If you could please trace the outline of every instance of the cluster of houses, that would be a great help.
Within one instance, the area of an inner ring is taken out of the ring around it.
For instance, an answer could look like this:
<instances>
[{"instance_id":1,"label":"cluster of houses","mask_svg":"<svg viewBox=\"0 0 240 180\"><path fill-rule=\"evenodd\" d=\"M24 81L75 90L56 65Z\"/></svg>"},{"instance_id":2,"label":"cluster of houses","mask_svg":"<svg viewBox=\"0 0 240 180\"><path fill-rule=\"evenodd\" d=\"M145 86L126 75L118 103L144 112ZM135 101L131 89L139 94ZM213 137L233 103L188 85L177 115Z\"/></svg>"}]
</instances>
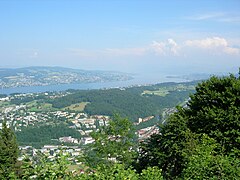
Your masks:
<instances>
[{"instance_id":1,"label":"cluster of houses","mask_svg":"<svg viewBox=\"0 0 240 180\"><path fill-rule=\"evenodd\" d=\"M151 135L159 133L159 128L155 125L153 126L152 126L138 130L137 132L139 140L140 141L142 141L150 137Z\"/></svg>"},{"instance_id":2,"label":"cluster of houses","mask_svg":"<svg viewBox=\"0 0 240 180\"><path fill-rule=\"evenodd\" d=\"M67 156L68 160L75 164L81 164L81 162L79 162L77 157L79 157L82 153L82 149L78 146L72 146L54 145L44 145L42 148L38 149L35 148L31 146L19 146L19 151L20 149L21 154L18 159L18 160L22 161L25 157L26 159L26 155L31 157L29 158L32 158L37 157L39 154L40 153L46 156L49 160L53 160L58 156L61 154Z\"/></svg>"},{"instance_id":3,"label":"cluster of houses","mask_svg":"<svg viewBox=\"0 0 240 180\"><path fill-rule=\"evenodd\" d=\"M5 107L1 107L0 116L0 130L2 126L1 120L5 119L7 121L7 125L13 127L15 131L20 131L24 127L33 126L40 123L48 123L54 120L63 120L68 123L69 128L72 128L76 130L80 133L82 138L78 139L70 136L60 137L56 140L63 144L69 143L77 146L70 146L46 145L40 149L36 149L30 146L20 146L20 149L23 154L27 152L29 154L33 156L40 152L46 155L51 159L61 152L65 154L69 154L73 159L81 154L81 146L87 145L93 143L94 139L90 135L91 132L97 130L101 127L109 125L110 120L110 116L101 115L97 115L89 116L88 114L81 112L70 112L66 110L62 110L43 112L39 111L35 112L29 111L29 107L25 104L20 105L9 105ZM136 133L141 141L149 137L153 134L159 131L158 127L154 125L154 126L149 127L138 130ZM17 94L12 97L5 97L0 99L0 101L9 101L13 98L19 98L27 96L32 96L33 94ZM138 122L134 123L136 125L152 120L155 116L148 116L150 117L140 118L139 117ZM51 97L48 93L45 93L44 95ZM64 96L64 94L59 94L56 96ZM51 98L55 98L52 95ZM166 112L167 115L170 112ZM23 156L19 157L23 159Z\"/></svg>"},{"instance_id":4,"label":"cluster of houses","mask_svg":"<svg viewBox=\"0 0 240 180\"><path fill-rule=\"evenodd\" d=\"M143 122L149 121L150 120L154 118L154 116L148 116L150 117L140 118L137 120L139 121L134 124L137 125Z\"/></svg>"}]
</instances>

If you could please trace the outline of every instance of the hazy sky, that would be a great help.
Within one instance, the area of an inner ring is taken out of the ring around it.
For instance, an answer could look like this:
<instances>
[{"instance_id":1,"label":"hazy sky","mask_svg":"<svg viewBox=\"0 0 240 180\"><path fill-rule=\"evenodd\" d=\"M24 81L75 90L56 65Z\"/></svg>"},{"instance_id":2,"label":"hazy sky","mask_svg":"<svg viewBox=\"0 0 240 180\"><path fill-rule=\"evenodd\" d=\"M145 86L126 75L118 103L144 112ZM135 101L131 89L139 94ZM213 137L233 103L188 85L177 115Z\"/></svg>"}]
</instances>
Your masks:
<instances>
[{"instance_id":1,"label":"hazy sky","mask_svg":"<svg viewBox=\"0 0 240 180\"><path fill-rule=\"evenodd\" d=\"M64 0L0 0L0 67L50 66L60 66L84 69L109 70L116 70L126 72L161 72L171 74L182 72L190 73L199 72L236 72L240 64L240 0L163 0Z\"/></svg>"}]
</instances>

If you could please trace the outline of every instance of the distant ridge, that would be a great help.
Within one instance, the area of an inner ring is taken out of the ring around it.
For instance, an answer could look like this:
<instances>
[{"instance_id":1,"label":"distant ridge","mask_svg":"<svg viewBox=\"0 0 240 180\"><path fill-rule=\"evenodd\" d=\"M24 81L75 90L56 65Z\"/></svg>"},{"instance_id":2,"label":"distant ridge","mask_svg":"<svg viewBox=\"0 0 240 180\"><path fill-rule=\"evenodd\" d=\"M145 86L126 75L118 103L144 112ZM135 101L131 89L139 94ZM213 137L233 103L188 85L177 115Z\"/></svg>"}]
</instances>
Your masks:
<instances>
[{"instance_id":1,"label":"distant ridge","mask_svg":"<svg viewBox=\"0 0 240 180\"><path fill-rule=\"evenodd\" d=\"M110 71L89 70L75 69L62 67L40 66L32 66L34 67L12 68L0 68L0 89L7 88L19 87L34 86L38 86L53 85L60 84L81 83L105 82L116 81L124 81L132 79L131 75L126 73Z\"/></svg>"}]
</instances>

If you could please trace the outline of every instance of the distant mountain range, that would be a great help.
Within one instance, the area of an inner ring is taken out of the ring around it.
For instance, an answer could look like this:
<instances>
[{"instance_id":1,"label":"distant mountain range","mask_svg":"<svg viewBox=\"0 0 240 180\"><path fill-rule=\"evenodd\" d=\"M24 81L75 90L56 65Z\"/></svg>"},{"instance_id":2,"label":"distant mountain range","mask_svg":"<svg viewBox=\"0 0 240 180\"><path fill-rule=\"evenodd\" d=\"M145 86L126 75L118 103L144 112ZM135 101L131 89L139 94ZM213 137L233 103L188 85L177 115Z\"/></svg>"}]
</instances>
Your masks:
<instances>
[{"instance_id":1,"label":"distant mountain range","mask_svg":"<svg viewBox=\"0 0 240 180\"><path fill-rule=\"evenodd\" d=\"M75 69L59 67L28 67L24 68L18 68L14 69L6 68L0 68L0 88L11 88L15 87L34 86L41 86L61 84L80 83L106 82L115 81L123 81L132 79L131 75L125 73L108 71L95 71Z\"/></svg>"}]
</instances>

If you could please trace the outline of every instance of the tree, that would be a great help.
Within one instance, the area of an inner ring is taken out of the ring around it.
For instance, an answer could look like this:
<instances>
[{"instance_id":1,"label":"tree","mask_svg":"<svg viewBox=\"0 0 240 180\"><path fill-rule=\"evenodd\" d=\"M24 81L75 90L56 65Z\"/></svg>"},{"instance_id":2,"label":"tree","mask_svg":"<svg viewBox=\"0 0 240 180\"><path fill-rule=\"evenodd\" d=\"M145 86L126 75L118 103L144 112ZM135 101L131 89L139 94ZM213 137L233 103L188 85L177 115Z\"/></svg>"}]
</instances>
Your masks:
<instances>
[{"instance_id":1,"label":"tree","mask_svg":"<svg viewBox=\"0 0 240 180\"><path fill-rule=\"evenodd\" d=\"M150 167L146 169L144 169L142 173L139 174L134 170L129 167L130 168L126 168L124 165L115 163L117 164L113 164L111 167L107 166L98 167L97 171L96 172L89 175L83 174L79 176L81 178L79 179L88 180L97 180L95 179L102 180L107 180L105 179L114 180L138 180L163 180L162 173L161 175L161 170L156 167Z\"/></svg>"},{"instance_id":2,"label":"tree","mask_svg":"<svg viewBox=\"0 0 240 180\"><path fill-rule=\"evenodd\" d=\"M71 163L67 160L67 156L64 156L61 151L54 160L49 160L46 155L41 155L39 160L37 163L33 163L30 159L29 157L25 157L25 158L22 163L21 170L22 171L18 178L21 179L73 179L73 173L71 173L68 169L68 164Z\"/></svg>"},{"instance_id":3,"label":"tree","mask_svg":"<svg viewBox=\"0 0 240 180\"><path fill-rule=\"evenodd\" d=\"M2 128L0 132L0 177L4 177L5 178L9 177L10 174L14 172L16 161L17 163L18 153L18 146L17 144L15 135L13 131L9 128L8 128L6 123L5 120L2 124Z\"/></svg>"},{"instance_id":4,"label":"tree","mask_svg":"<svg viewBox=\"0 0 240 180\"><path fill-rule=\"evenodd\" d=\"M138 160L139 162L136 168L140 171L149 167L157 166L163 170L163 174L166 179L175 179L179 176L186 165L187 157L193 152L195 147L197 143L197 135L191 132L187 126L186 120L182 111L179 107L179 112L172 115L170 117L167 121L166 125L160 127L160 133L152 136L148 140L144 142L140 145L139 158Z\"/></svg>"},{"instance_id":5,"label":"tree","mask_svg":"<svg viewBox=\"0 0 240 180\"><path fill-rule=\"evenodd\" d=\"M189 161L186 168L183 170L182 175L182 179L210 179L208 178L215 179L240 179L240 166L239 168L240 161L239 159L233 156L227 156L217 153L216 152L217 146L219 146L214 139L210 138L205 134L203 134L201 139L201 143L197 144L196 150L194 154L190 156Z\"/></svg>"},{"instance_id":6,"label":"tree","mask_svg":"<svg viewBox=\"0 0 240 180\"><path fill-rule=\"evenodd\" d=\"M23 179L67 179L75 180L73 179L80 180L78 179L85 180L107 180L105 179L112 180L120 180L124 179L129 180L161 180L163 179L160 168L155 167L151 167L144 169L142 173L139 174L133 169L131 167L127 168L122 164L115 163L111 166L103 165L97 167L95 171L87 171L83 173L77 172L72 172L67 169L67 164L69 163L66 158L66 157L61 155L60 158L53 161L49 161L45 156L41 162L36 164L32 164L27 158L22 166L22 175L17 178Z\"/></svg>"},{"instance_id":7,"label":"tree","mask_svg":"<svg viewBox=\"0 0 240 180\"><path fill-rule=\"evenodd\" d=\"M236 174L233 176L228 172L239 172L239 167L237 164L239 163L240 141L240 85L240 78L231 75L224 77L213 77L197 85L195 94L190 96L191 97L186 108L179 107L177 112L172 115L167 121L166 125L162 126L159 134L152 137L140 146L139 164L144 166L139 168L141 169L146 168L146 166L157 166L162 168L164 177L168 179L175 179L183 176L184 171L186 179L194 171L201 174L205 177L209 176L213 178L218 177L231 178L232 177L238 177ZM214 148L206 149L205 153L199 154L199 149L207 148L202 139L203 134L214 140ZM224 174L224 176L216 173L211 173L218 168L220 168ZM206 167L201 172L199 167ZM201 159L205 159L202 165L201 163ZM209 175L214 174L213 177Z\"/></svg>"},{"instance_id":8,"label":"tree","mask_svg":"<svg viewBox=\"0 0 240 180\"><path fill-rule=\"evenodd\" d=\"M108 126L103 127L98 130L100 131L93 132L91 135L95 142L92 144L90 146L85 154L85 159L87 163L90 167L96 167L101 164L111 166L115 162L123 163L124 165L129 166L133 160L135 155L134 146L135 148L134 139L134 132L132 123L126 118L122 118L118 115L115 115L111 121L110 121Z\"/></svg>"},{"instance_id":9,"label":"tree","mask_svg":"<svg viewBox=\"0 0 240 180\"><path fill-rule=\"evenodd\" d=\"M196 93L190 97L192 98L188 103L188 108L184 109L184 113L188 121L188 126L193 132L198 133L204 133L218 142L216 143L220 143L225 154L229 154L231 151L240 149L240 105L240 79L232 75L220 78L218 77L212 77L208 80L199 84L196 88Z\"/></svg>"}]
</instances>

